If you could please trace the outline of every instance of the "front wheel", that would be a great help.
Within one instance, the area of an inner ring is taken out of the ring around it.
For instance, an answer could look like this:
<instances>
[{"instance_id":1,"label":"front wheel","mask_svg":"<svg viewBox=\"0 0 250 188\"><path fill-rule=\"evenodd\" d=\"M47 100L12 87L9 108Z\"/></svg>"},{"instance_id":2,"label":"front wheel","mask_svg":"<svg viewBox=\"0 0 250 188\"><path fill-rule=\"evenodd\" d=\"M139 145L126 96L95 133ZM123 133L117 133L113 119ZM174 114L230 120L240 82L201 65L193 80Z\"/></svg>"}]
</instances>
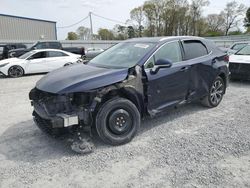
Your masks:
<instances>
[{"instance_id":1,"label":"front wheel","mask_svg":"<svg viewBox=\"0 0 250 188\"><path fill-rule=\"evenodd\" d=\"M11 67L10 67L8 71L8 75L13 78L15 78L20 77L24 75L24 71L22 67L20 66L13 66Z\"/></svg>"},{"instance_id":2,"label":"front wheel","mask_svg":"<svg viewBox=\"0 0 250 188\"><path fill-rule=\"evenodd\" d=\"M207 96L201 101L204 106L212 108L218 106L222 100L223 96L225 92L226 88L224 81L221 77L217 77L213 83L209 91L209 92L208 96Z\"/></svg>"},{"instance_id":3,"label":"front wheel","mask_svg":"<svg viewBox=\"0 0 250 188\"><path fill-rule=\"evenodd\" d=\"M140 126L141 120L140 114L136 106L130 101L126 99L122 98L115 98L110 100L109 100L103 104L100 108L97 113L96 120L96 129L99 136L105 143L112 145L121 145L127 143L133 139L137 132Z\"/></svg>"}]
</instances>

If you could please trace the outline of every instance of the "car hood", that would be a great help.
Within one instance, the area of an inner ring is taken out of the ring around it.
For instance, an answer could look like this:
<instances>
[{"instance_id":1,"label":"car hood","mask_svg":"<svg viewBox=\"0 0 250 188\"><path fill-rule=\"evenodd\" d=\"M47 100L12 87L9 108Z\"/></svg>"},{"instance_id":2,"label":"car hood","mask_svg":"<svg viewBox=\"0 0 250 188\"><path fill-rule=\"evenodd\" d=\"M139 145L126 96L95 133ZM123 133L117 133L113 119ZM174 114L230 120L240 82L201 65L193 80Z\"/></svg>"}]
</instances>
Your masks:
<instances>
[{"instance_id":1,"label":"car hood","mask_svg":"<svg viewBox=\"0 0 250 188\"><path fill-rule=\"evenodd\" d=\"M7 63L13 64L19 62L21 62L21 60L17 58L8 58L10 59L5 59L0 61L0 65Z\"/></svg>"},{"instance_id":2,"label":"car hood","mask_svg":"<svg viewBox=\"0 0 250 188\"><path fill-rule=\"evenodd\" d=\"M51 72L38 81L36 85L36 88L43 91L56 94L64 94L78 92L86 92L97 89L101 87L107 86L125 80L128 74L128 68L124 69L109 69L97 67L81 64L76 64L78 65L73 65L61 68Z\"/></svg>"}]
</instances>

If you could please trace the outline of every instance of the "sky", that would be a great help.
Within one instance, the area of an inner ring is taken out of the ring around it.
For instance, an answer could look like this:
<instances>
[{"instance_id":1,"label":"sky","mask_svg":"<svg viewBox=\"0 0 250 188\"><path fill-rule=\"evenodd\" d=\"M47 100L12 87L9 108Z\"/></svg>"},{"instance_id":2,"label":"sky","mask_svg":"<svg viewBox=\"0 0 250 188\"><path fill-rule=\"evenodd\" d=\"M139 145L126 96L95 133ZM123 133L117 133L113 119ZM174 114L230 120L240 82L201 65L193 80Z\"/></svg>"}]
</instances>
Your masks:
<instances>
[{"instance_id":1,"label":"sky","mask_svg":"<svg viewBox=\"0 0 250 188\"><path fill-rule=\"evenodd\" d=\"M119 21L124 22L129 19L129 14L130 10L143 4L145 0L0 0L0 14L5 14L41 19L49 20L57 22L57 27L69 26L70 25L76 23L87 16L90 11L98 15L115 20ZM210 0L210 5L204 9L203 15L214 13L220 13L221 9L222 11L229 0ZM75 31L80 26L91 27L88 19L70 28L57 28L58 39L62 40L66 38L68 32ZM93 26L95 34L99 28L105 28L112 29L116 23L109 21L93 16ZM250 7L250 0L237 0L237 2L245 4L246 6Z\"/></svg>"}]
</instances>

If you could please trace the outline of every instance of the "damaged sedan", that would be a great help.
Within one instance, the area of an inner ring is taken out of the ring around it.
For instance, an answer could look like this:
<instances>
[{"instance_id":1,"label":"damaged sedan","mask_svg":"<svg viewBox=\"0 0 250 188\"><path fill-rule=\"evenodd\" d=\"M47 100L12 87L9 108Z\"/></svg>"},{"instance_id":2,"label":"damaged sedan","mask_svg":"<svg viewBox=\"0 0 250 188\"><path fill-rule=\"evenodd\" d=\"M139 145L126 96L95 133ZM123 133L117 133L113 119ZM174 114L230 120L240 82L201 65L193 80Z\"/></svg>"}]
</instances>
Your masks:
<instances>
[{"instance_id":1,"label":"damaged sedan","mask_svg":"<svg viewBox=\"0 0 250 188\"><path fill-rule=\"evenodd\" d=\"M127 143L132 140L138 131L142 118L148 115L153 117L168 109L178 107L184 104L200 101L204 105L211 108L218 106L222 100L228 84L228 56L217 48L211 41L202 38L185 36L181 37L171 37L131 39L120 43L112 47L85 64L74 65L59 69L50 73L37 82L36 86L30 93L30 99L34 108L33 116L37 126L47 133L53 135L59 135L66 130L73 127L79 139L82 139L82 131L91 133L94 129L102 141L111 145L119 145Z\"/></svg>"}]
</instances>

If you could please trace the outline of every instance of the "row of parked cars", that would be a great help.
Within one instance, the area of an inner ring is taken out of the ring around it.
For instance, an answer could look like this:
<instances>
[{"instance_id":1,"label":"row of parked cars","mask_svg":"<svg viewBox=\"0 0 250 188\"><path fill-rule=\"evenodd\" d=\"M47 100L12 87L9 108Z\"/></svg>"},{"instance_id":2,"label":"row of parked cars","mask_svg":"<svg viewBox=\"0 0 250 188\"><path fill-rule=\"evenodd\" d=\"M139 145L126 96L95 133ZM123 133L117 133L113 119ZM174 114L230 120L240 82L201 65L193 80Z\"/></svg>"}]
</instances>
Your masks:
<instances>
[{"instance_id":1,"label":"row of parked cars","mask_svg":"<svg viewBox=\"0 0 250 188\"><path fill-rule=\"evenodd\" d=\"M98 48L90 48L86 50L83 48L75 47L71 47L63 48L61 43L57 41L41 41L43 42L38 42L33 45L29 48L22 44L10 44L0 45L1 54L0 59L2 59L0 62L0 73L6 76L15 77L19 77L25 74L31 74L38 73L49 72L55 69L72 64L92 59L93 58L105 50Z\"/></svg>"}]
</instances>

